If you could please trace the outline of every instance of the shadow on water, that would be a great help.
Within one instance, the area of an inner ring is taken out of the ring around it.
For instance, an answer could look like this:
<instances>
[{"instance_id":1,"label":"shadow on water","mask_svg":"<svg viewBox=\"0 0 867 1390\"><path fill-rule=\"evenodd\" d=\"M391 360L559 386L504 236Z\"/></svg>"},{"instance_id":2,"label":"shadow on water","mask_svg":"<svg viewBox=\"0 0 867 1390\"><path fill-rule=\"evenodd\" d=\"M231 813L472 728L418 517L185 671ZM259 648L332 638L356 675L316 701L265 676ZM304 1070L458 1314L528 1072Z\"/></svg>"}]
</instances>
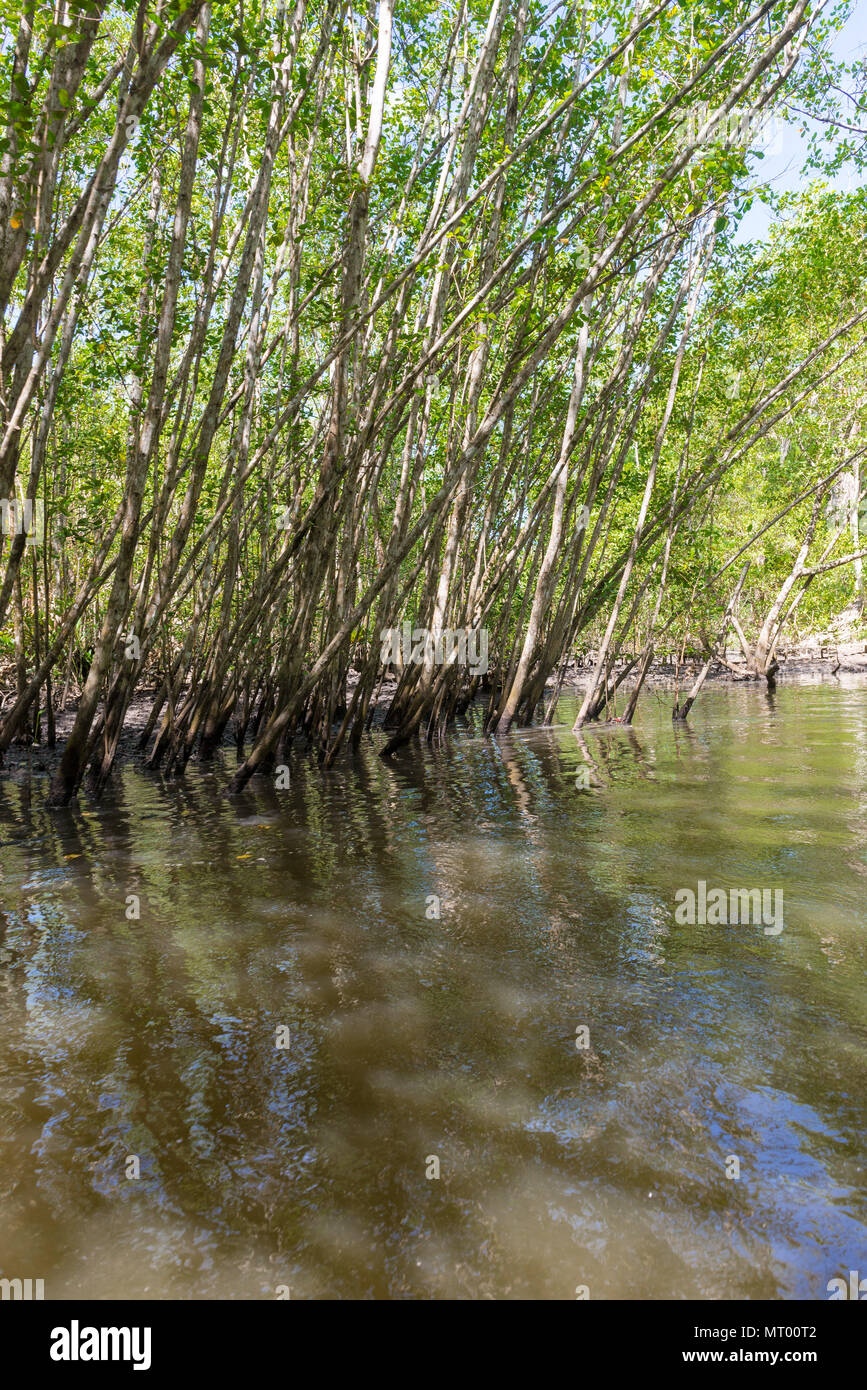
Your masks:
<instances>
[{"instance_id":1,"label":"shadow on water","mask_svg":"<svg viewBox=\"0 0 867 1390\"><path fill-rule=\"evenodd\" d=\"M436 750L411 749L384 763L370 747L327 772L293 753L289 788L254 781L243 798L227 801L220 762L173 781L127 767L100 801L51 817L41 784L0 783L2 1193L1 1273L45 1278L47 1297L271 1297L284 1285L297 1297L571 1297L581 1283L596 1297L824 1297L827 1280L867 1259L863 1138L867 1108L864 993L867 856L867 686L851 680L835 686L704 690L688 725L671 725L669 696L645 701L635 728L570 729L576 702L561 698L557 724L486 741L474 725ZM760 924L678 925L674 895L699 884L781 890L785 930L769 937Z\"/></svg>"}]
</instances>

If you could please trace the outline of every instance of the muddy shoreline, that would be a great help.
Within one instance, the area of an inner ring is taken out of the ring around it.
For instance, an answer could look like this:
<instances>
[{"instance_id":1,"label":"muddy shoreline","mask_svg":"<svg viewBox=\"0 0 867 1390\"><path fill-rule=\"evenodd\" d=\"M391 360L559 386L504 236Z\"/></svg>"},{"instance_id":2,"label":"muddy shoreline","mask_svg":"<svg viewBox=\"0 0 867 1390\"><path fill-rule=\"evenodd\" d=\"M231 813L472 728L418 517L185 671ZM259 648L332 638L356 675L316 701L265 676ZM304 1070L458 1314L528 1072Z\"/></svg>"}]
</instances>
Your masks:
<instances>
[{"instance_id":1,"label":"muddy shoreline","mask_svg":"<svg viewBox=\"0 0 867 1390\"><path fill-rule=\"evenodd\" d=\"M50 779L60 762L66 738L73 724L78 700L69 698L65 708L55 712L56 742L53 748L43 743L12 743L0 765L0 777L15 781ZM833 647L829 655L782 659L776 680L780 686L793 679L821 683L839 674L867 674L867 652L839 653ZM147 751L139 747L139 739L148 719L156 693L155 689L140 692L129 706L114 766L136 763L141 765L152 742L150 737ZM679 675L675 665L669 662L657 662L645 678L644 690L687 693L702 666L698 660L688 659L680 666ZM716 663L707 676L707 685L754 685L759 689L766 688L763 681ZM560 692L562 696L583 693L592 670L592 662L584 664L570 663ZM395 689L395 681L387 681L379 692L372 724L374 730L380 729ZM231 720L222 740L222 748L235 748L234 730ZM632 688L634 679L631 671L619 687L619 694ZM11 705L11 690L3 693L3 704ZM546 688L546 699L550 698L554 685L553 679ZM350 674L350 688L356 672Z\"/></svg>"}]
</instances>

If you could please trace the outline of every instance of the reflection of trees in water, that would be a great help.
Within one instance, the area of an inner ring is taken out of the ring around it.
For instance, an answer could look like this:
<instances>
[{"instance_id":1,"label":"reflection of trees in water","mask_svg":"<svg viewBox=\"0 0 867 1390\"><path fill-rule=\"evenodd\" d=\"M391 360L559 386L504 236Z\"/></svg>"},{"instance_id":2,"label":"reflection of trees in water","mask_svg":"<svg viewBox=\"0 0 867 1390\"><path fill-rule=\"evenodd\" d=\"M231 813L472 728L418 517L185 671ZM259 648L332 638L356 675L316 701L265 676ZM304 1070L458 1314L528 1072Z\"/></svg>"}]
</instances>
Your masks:
<instances>
[{"instance_id":1,"label":"reflection of trees in water","mask_svg":"<svg viewBox=\"0 0 867 1390\"><path fill-rule=\"evenodd\" d=\"M364 756L325 775L298 760L287 794L263 785L228 806L207 774L178 785L129 776L94 813L50 818L4 787L0 813L29 836L0 848L4 881L30 885L7 917L15 970L3 1022L7 1061L0 1065L0 1096L25 1116L7 1130L5 1171L18 1174L11 1199L12 1250L39 1250L53 1269L63 1242L110 1219L130 1243L126 1278L144 1284L156 1269L176 1290L205 1292L241 1275L255 1294L287 1281L297 1293L451 1293L555 1290L569 1260L586 1261L595 1280L628 1278L612 1248L659 1249L659 1279L673 1279L665 1250L711 1250L721 1222L732 1221L745 1237L771 1217L811 1246L802 1211L761 1163L769 1134L795 1174L799 1154L822 1191L839 1191L852 1217L837 1218L842 1240L863 1205L854 1175L867 1083L854 1010L864 957L844 919L835 929L834 968L802 930L775 953L739 938L670 933L649 962L642 912L664 911L667 880L656 855L675 852L675 873L749 852L770 858L792 838L760 815L780 750L797 746L819 831L829 812L822 786L852 792L852 845L865 818L855 794L863 742L846 711L798 710L779 692L775 748L740 697L727 697L717 728L672 728L667 717L649 731L547 729L390 762ZM718 1180L716 1132L753 1162L754 1186L735 1191ZM728 1272L732 1290L774 1293L750 1254ZM586 1229L602 1222L611 1272L587 1248ZM589 753L601 785L576 793L575 771ZM738 1118L767 1095L773 1125ZM828 847L820 839L803 850L808 879ZM672 1214L668 1225L651 1225L648 1191ZM126 893L141 894L141 921L124 920ZM142 1156L141 1183L123 1177L128 1152ZM576 1053L575 1025L590 1026L589 1056ZM442 896L441 920L424 916L429 893ZM425 1159L439 1156L443 1178L425 1179ZM274 1047L277 1024L291 1028L290 1049ZM803 1029L805 1003L820 1030Z\"/></svg>"}]
</instances>

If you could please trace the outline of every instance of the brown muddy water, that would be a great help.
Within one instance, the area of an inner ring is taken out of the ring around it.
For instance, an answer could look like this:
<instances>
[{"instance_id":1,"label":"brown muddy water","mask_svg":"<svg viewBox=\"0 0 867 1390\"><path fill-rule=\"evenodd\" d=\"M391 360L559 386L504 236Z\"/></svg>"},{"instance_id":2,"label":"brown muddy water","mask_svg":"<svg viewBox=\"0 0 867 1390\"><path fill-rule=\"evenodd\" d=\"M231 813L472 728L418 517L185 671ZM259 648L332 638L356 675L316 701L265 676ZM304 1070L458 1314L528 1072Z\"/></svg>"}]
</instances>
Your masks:
<instances>
[{"instance_id":1,"label":"brown muddy water","mask_svg":"<svg viewBox=\"0 0 867 1390\"><path fill-rule=\"evenodd\" d=\"M47 773L0 783L0 1275L45 1280L45 1298L516 1298L569 1299L584 1285L592 1298L827 1298L827 1281L853 1268L867 1274L867 681L849 676L829 685L782 685L773 701L757 688L706 687L686 728L672 729L669 693L649 693L634 730L587 730L583 747L569 729L576 702L561 701L562 727L521 731L501 745L482 738L473 724L438 750L409 749L387 765L370 749L327 774L299 753L285 791L263 783L235 802L221 796L231 758L172 783L127 765L101 801L61 814L46 811ZM769 936L762 924L678 925L674 894L698 884L783 891L784 930Z\"/></svg>"}]
</instances>

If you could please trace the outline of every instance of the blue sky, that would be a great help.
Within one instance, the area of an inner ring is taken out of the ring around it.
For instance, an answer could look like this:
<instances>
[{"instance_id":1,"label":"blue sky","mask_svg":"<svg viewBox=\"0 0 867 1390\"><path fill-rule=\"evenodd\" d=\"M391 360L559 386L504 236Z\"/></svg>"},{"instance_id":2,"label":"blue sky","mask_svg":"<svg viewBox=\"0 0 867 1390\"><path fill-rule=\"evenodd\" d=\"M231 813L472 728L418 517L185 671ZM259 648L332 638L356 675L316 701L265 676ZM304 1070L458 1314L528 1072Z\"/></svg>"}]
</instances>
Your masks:
<instances>
[{"instance_id":1,"label":"blue sky","mask_svg":"<svg viewBox=\"0 0 867 1390\"><path fill-rule=\"evenodd\" d=\"M775 191L791 191L803 186L805 181L801 171L807 152L807 137L800 134L798 125L786 124L781 135L779 152L768 152L764 159L755 163L756 181L764 183L770 181ZM834 38L833 51L839 60L850 62L857 56L863 56L867 47L867 0L856 0L856 5L845 26ZM736 239L741 242L764 238L775 216L773 210L758 196L742 222ZM834 181L834 186L844 189L854 187L860 176L850 165Z\"/></svg>"}]
</instances>

